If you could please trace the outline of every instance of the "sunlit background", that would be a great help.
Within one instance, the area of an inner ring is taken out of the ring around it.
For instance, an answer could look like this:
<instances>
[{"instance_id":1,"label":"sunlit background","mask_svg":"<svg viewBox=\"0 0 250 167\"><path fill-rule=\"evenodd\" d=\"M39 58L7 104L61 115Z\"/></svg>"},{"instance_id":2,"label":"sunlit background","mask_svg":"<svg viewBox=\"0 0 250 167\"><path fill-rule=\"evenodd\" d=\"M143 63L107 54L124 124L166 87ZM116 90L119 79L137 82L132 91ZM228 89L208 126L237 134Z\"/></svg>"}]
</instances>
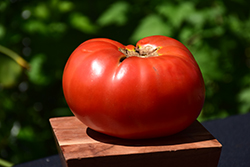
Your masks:
<instances>
[{"instance_id":1,"label":"sunlit background","mask_svg":"<svg viewBox=\"0 0 250 167\"><path fill-rule=\"evenodd\" d=\"M124 44L134 44L140 39L146 36L159 34L172 37L180 41L188 47L193 54L199 65L203 74L206 86L206 100L199 121L223 118L232 115L247 113L250 109L250 17L249 2L242 0L223 1L203 0L186 1L174 0L128 0L124 1L114 0L97 1L93 0L76 1L62 0L45 0L41 1L21 0L0 0L0 7L0 164L16 164L52 155L57 153L56 148L48 118L72 115L66 103L62 92L61 81L64 66L72 51L81 43L88 39L98 37L104 37L119 41Z\"/></svg>"}]
</instances>

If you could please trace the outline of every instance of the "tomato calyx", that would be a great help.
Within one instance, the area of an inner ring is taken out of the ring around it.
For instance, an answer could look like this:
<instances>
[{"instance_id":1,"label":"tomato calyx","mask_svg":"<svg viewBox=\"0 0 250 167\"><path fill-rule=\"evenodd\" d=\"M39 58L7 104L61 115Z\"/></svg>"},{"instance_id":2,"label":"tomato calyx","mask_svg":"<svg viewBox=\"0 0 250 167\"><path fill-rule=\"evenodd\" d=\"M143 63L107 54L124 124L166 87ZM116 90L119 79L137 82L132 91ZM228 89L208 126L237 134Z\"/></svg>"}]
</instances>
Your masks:
<instances>
[{"instance_id":1,"label":"tomato calyx","mask_svg":"<svg viewBox=\"0 0 250 167\"><path fill-rule=\"evenodd\" d=\"M148 57L153 57L158 56L160 55L156 52L160 49L160 47L156 47L151 45L146 45L142 46L138 46L131 48L133 49L125 48L119 48L119 51L123 53L126 57L122 57L122 61L126 58L134 56L139 57L145 58ZM132 45L128 46L131 47L131 46Z\"/></svg>"}]
</instances>

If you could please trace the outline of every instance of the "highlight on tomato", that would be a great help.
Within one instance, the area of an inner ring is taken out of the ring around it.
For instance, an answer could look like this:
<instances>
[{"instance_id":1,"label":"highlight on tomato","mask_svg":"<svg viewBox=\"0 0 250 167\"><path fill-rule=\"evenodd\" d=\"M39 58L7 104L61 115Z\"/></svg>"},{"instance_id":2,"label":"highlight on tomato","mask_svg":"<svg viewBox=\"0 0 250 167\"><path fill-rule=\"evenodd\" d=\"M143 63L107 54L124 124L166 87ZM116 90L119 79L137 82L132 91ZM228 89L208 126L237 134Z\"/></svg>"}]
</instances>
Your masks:
<instances>
[{"instance_id":1,"label":"highlight on tomato","mask_svg":"<svg viewBox=\"0 0 250 167\"><path fill-rule=\"evenodd\" d=\"M180 42L172 38L164 36L157 35L147 37L140 40L135 46L131 45L126 46L114 40L103 38L90 39L78 46L70 56L65 66L63 74L63 90L66 101L69 107L75 116L88 127L99 132L116 137L128 139L140 139L160 137L174 134L183 130L192 124L198 117L202 109L205 97L205 88L203 78L199 67L190 51Z\"/></svg>"}]
</instances>

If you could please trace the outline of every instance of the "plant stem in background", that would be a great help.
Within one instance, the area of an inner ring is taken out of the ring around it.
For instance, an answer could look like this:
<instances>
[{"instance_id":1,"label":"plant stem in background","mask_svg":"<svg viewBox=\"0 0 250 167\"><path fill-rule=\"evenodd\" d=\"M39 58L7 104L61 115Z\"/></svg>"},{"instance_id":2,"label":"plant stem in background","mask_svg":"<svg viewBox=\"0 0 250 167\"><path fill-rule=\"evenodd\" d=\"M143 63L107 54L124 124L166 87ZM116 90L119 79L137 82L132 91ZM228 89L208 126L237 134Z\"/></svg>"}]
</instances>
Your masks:
<instances>
[{"instance_id":1,"label":"plant stem in background","mask_svg":"<svg viewBox=\"0 0 250 167\"><path fill-rule=\"evenodd\" d=\"M23 58L13 51L1 45L0 46L0 52L1 52L6 55L10 57L11 58L21 66L26 69L29 70L30 68L30 67L27 61L26 62Z\"/></svg>"},{"instance_id":2,"label":"plant stem in background","mask_svg":"<svg viewBox=\"0 0 250 167\"><path fill-rule=\"evenodd\" d=\"M10 167L14 165L15 164L11 164L13 163L7 161L0 158L0 166Z\"/></svg>"}]
</instances>

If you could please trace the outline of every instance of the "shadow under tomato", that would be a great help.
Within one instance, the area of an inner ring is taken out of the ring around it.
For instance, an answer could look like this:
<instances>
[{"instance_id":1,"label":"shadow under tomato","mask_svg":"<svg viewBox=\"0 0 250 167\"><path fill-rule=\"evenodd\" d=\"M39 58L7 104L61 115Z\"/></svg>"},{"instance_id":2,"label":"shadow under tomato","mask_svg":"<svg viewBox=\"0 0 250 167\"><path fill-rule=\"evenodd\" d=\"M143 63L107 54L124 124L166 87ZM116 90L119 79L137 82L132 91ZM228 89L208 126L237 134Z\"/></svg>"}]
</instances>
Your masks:
<instances>
[{"instance_id":1,"label":"shadow under tomato","mask_svg":"<svg viewBox=\"0 0 250 167\"><path fill-rule=\"evenodd\" d=\"M158 138L146 139L123 139L103 134L89 128L87 128L86 132L88 136L97 141L116 145L133 146L151 146L172 145L188 143L191 143L208 140L215 139L198 121L194 121L189 127L182 131L176 134L169 136L162 137Z\"/></svg>"}]
</instances>

